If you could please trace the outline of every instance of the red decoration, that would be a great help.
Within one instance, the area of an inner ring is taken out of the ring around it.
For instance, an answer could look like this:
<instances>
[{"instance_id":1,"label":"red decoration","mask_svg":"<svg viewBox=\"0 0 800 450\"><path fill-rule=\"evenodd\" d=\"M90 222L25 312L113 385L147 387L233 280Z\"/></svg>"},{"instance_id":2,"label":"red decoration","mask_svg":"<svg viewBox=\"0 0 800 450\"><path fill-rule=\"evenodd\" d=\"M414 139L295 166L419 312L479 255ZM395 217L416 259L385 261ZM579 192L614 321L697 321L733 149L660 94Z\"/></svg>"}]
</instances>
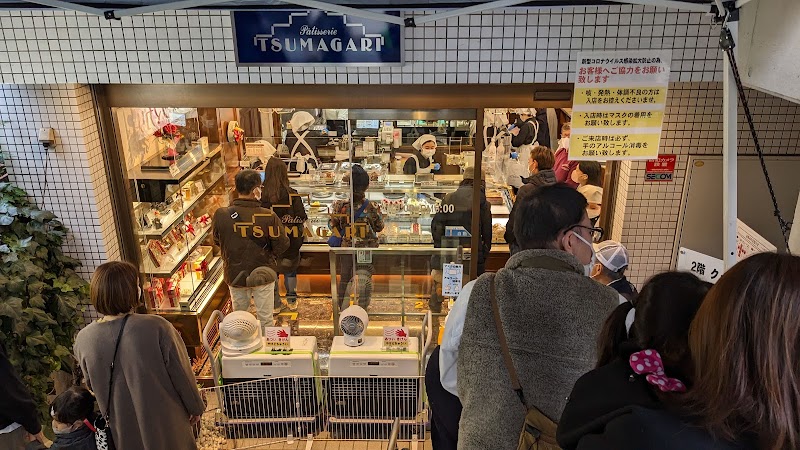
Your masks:
<instances>
[{"instance_id":1,"label":"red decoration","mask_svg":"<svg viewBox=\"0 0 800 450\"><path fill-rule=\"evenodd\" d=\"M156 137L161 138L167 140L175 140L179 139L183 136L180 132L179 127L173 124L167 124L152 134Z\"/></svg>"}]
</instances>

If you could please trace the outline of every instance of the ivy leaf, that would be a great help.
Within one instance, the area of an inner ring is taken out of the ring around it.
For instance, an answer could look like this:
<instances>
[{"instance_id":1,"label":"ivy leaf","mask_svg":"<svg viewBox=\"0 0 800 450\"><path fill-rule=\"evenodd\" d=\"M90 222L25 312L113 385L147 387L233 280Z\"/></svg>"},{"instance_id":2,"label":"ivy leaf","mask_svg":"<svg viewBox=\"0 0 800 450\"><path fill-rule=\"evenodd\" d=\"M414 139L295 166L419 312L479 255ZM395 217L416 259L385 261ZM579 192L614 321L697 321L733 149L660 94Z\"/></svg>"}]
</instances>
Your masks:
<instances>
[{"instance_id":1,"label":"ivy leaf","mask_svg":"<svg viewBox=\"0 0 800 450\"><path fill-rule=\"evenodd\" d=\"M35 210L31 212L30 218L37 221L46 222L56 218L55 214L51 212L43 210Z\"/></svg>"},{"instance_id":2,"label":"ivy leaf","mask_svg":"<svg viewBox=\"0 0 800 450\"><path fill-rule=\"evenodd\" d=\"M10 253L11 251L10 247L6 244L2 244L4 245L0 245L0 253Z\"/></svg>"},{"instance_id":3,"label":"ivy leaf","mask_svg":"<svg viewBox=\"0 0 800 450\"><path fill-rule=\"evenodd\" d=\"M22 310L23 300L19 298L9 298L4 301L0 302L0 317L8 317L15 321L20 318L20 311Z\"/></svg>"},{"instance_id":4,"label":"ivy leaf","mask_svg":"<svg viewBox=\"0 0 800 450\"><path fill-rule=\"evenodd\" d=\"M14 222L14 218L11 216L7 214L3 214L1 215L0 216L0 226L6 226L10 225Z\"/></svg>"},{"instance_id":5,"label":"ivy leaf","mask_svg":"<svg viewBox=\"0 0 800 450\"><path fill-rule=\"evenodd\" d=\"M29 304L31 307L43 309L45 308L45 300L41 295L37 295L32 297L29 299Z\"/></svg>"},{"instance_id":6,"label":"ivy leaf","mask_svg":"<svg viewBox=\"0 0 800 450\"><path fill-rule=\"evenodd\" d=\"M16 253L11 253L4 256L3 255L2 261L7 264L12 263L18 261L18 257Z\"/></svg>"}]
</instances>

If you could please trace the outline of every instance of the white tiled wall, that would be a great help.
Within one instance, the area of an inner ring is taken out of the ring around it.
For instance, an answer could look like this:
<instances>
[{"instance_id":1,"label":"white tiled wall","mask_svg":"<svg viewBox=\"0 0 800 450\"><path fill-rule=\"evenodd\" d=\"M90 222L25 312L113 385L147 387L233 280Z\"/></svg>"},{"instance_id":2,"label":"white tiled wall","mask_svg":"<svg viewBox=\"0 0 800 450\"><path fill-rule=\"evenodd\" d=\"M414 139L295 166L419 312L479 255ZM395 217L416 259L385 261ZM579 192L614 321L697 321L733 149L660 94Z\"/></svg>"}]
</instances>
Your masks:
<instances>
[{"instance_id":1,"label":"white tiled wall","mask_svg":"<svg viewBox=\"0 0 800 450\"><path fill-rule=\"evenodd\" d=\"M22 86L0 85L0 119L7 124L0 128L0 150L5 155L11 182L27 191L40 208L52 211L70 230L64 245L64 253L81 261L83 265L77 272L88 280L96 267L107 260L119 258L119 249L100 144L97 121L95 117L90 89L84 85L32 85ZM56 145L47 151L38 143L38 129L51 126L55 131ZM87 318L93 314L87 307Z\"/></svg>"},{"instance_id":2,"label":"white tiled wall","mask_svg":"<svg viewBox=\"0 0 800 450\"><path fill-rule=\"evenodd\" d=\"M718 31L707 16L649 7L614 6L511 9L455 18L405 31L406 63L403 67L285 67L239 68L235 66L230 14L222 11L174 11L113 21L78 13L55 11L0 11L0 82L17 85L0 87L0 119L12 121L10 128L0 129L0 143L13 158L9 163L14 180L59 214L74 231L67 251L85 261L84 276L105 259L118 257L97 132L87 87L67 83L186 83L383 84L573 82L574 62L580 50L673 49L672 82L662 138L663 153L679 154L675 183L645 184L643 162L623 162L619 179L612 236L630 246L632 256L631 277L639 284L655 272L669 268L686 166L689 154L720 154L722 142L721 54L717 46ZM763 94L750 92L765 150L773 154L798 154L800 123L797 105ZM44 124L55 127L62 144L48 157L35 142L35 130ZM752 154L749 135L740 135L740 152ZM44 160L52 176L44 189Z\"/></svg>"},{"instance_id":3,"label":"white tiled wall","mask_svg":"<svg viewBox=\"0 0 800 450\"><path fill-rule=\"evenodd\" d=\"M670 267L689 155L722 155L722 84L712 83L671 83L662 135L661 153L679 155L673 182L644 182L645 162L627 162L622 165L612 236L626 244L632 257L630 269L632 281L640 285L649 277ZM762 149L767 155L800 155L800 105L754 90L748 90L747 95ZM740 104L738 145L740 156L757 154Z\"/></svg>"},{"instance_id":4,"label":"white tiled wall","mask_svg":"<svg viewBox=\"0 0 800 450\"><path fill-rule=\"evenodd\" d=\"M401 67L235 67L230 13L223 11L173 11L112 21L79 13L56 11L0 11L0 82L21 84L48 83L247 83L319 84L478 83L563 82L573 81L574 64L580 50L673 49L672 81L719 81L721 64L717 47L718 32L706 15L644 6L616 5L609 6L508 9L455 18L405 30L405 64Z\"/></svg>"}]
</instances>

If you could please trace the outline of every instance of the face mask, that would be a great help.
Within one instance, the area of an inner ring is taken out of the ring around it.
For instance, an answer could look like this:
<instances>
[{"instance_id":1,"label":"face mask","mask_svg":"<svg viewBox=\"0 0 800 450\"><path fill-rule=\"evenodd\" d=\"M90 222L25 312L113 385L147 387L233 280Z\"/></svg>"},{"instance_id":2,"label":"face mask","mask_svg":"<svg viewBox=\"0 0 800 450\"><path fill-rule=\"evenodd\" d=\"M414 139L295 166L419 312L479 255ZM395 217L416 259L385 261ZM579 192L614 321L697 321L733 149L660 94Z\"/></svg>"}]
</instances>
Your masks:
<instances>
[{"instance_id":1,"label":"face mask","mask_svg":"<svg viewBox=\"0 0 800 450\"><path fill-rule=\"evenodd\" d=\"M263 192L261 188L258 189L254 191L255 199L259 200L260 201L262 197L262 192Z\"/></svg>"},{"instance_id":2,"label":"face mask","mask_svg":"<svg viewBox=\"0 0 800 450\"><path fill-rule=\"evenodd\" d=\"M570 143L570 139L569 137L565 137L563 138L562 138L559 144L559 147L562 148L569 150Z\"/></svg>"},{"instance_id":3,"label":"face mask","mask_svg":"<svg viewBox=\"0 0 800 450\"><path fill-rule=\"evenodd\" d=\"M423 149L421 153L423 156L424 157L429 159L435 155L435 149L427 150L428 149Z\"/></svg>"},{"instance_id":4,"label":"face mask","mask_svg":"<svg viewBox=\"0 0 800 450\"><path fill-rule=\"evenodd\" d=\"M577 233L573 231L571 232L581 241L588 246L591 252L591 258L589 263L583 265L584 273L585 276L590 277L592 270L596 263L596 256L593 245L584 238Z\"/></svg>"}]
</instances>

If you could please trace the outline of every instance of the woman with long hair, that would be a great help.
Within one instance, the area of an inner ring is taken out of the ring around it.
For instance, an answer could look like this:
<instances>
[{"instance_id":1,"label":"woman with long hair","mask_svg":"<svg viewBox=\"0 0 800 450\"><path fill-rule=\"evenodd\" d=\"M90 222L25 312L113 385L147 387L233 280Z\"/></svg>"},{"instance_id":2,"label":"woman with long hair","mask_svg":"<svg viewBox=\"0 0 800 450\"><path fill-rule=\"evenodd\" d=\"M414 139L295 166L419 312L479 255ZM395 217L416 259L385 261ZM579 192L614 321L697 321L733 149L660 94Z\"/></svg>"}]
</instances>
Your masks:
<instances>
[{"instance_id":1,"label":"woman with long hair","mask_svg":"<svg viewBox=\"0 0 800 450\"><path fill-rule=\"evenodd\" d=\"M751 442L758 450L787 450L800 448L800 330L800 257L773 253L760 253L744 259L725 273L710 292L697 314L689 333L689 344L695 363L694 388L688 393L688 413L696 418L695 422L715 437L740 442Z\"/></svg>"},{"instance_id":2,"label":"woman with long hair","mask_svg":"<svg viewBox=\"0 0 800 450\"><path fill-rule=\"evenodd\" d=\"M103 316L81 330L76 337L74 351L88 385L96 396L101 414L111 417L109 425L117 450L140 449L152 450L196 448L192 425L198 422L205 409L205 405L199 393L185 345L175 328L165 319L158 315L133 313L141 301L142 290L139 285L138 268L127 262L114 261L100 265L91 278L90 296L93 307Z\"/></svg>"},{"instance_id":3,"label":"woman with long hair","mask_svg":"<svg viewBox=\"0 0 800 450\"><path fill-rule=\"evenodd\" d=\"M608 317L598 337L598 357L597 368L581 377L576 383L561 417L557 435L559 443L565 449L581 448L594 438L590 435L603 431L610 421L632 407L660 408L663 400L669 402L671 398L682 395L686 390L692 374L692 366L687 339L690 324L711 285L686 272L667 272L651 277L633 303L625 301Z\"/></svg>"},{"instance_id":4,"label":"woman with long hair","mask_svg":"<svg viewBox=\"0 0 800 450\"><path fill-rule=\"evenodd\" d=\"M288 169L285 163L278 157L272 157L267 162L264 172L264 179L262 187L262 207L271 208L276 215L280 217L290 241L289 249L278 257L278 272L283 274L286 293L286 304L290 310L297 310L297 271L301 258L300 250L304 242L304 224L308 218L300 195L289 184ZM277 288L278 284L276 282L276 298L278 298Z\"/></svg>"}]
</instances>

